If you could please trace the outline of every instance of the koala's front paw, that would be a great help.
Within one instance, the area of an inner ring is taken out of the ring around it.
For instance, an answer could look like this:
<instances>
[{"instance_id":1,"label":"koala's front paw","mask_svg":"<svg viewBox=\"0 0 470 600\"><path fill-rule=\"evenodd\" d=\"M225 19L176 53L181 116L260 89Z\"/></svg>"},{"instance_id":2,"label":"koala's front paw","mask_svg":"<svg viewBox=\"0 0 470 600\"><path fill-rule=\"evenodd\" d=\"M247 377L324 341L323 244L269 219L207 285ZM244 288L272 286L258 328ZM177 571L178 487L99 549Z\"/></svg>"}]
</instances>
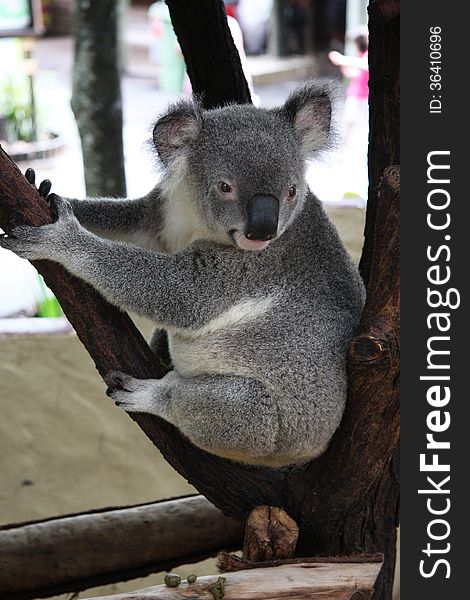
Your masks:
<instances>
[{"instance_id":1,"label":"koala's front paw","mask_svg":"<svg viewBox=\"0 0 470 600\"><path fill-rule=\"evenodd\" d=\"M69 202L54 194L50 194L48 198L52 204L58 219L52 224L37 227L29 226L22 226L14 227L10 235L4 234L0 236L0 247L10 250L19 256L30 260L45 259L56 259L69 249L69 243L79 226L78 222L75 218Z\"/></svg>"},{"instance_id":2,"label":"koala's front paw","mask_svg":"<svg viewBox=\"0 0 470 600\"><path fill-rule=\"evenodd\" d=\"M0 237L0 247L12 251L20 257L25 259L34 260L43 258L47 258L46 246L49 233L46 226L40 227L20 226L13 228L11 235L3 234Z\"/></svg>"},{"instance_id":3,"label":"koala's front paw","mask_svg":"<svg viewBox=\"0 0 470 600\"><path fill-rule=\"evenodd\" d=\"M113 399L116 405L128 412L134 412L156 414L155 401L153 395L154 388L157 381L152 379L141 380L117 371L112 371L105 377L105 381L108 386L106 393L109 397Z\"/></svg>"}]
</instances>

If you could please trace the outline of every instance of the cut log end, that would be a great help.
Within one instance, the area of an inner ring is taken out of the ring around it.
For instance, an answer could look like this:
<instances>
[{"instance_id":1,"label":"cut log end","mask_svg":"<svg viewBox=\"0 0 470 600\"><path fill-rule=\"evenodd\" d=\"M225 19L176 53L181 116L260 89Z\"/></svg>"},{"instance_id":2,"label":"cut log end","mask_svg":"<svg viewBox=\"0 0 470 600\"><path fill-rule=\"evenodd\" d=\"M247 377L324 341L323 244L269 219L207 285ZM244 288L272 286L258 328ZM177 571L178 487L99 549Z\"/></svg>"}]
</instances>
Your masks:
<instances>
[{"instance_id":1,"label":"cut log end","mask_svg":"<svg viewBox=\"0 0 470 600\"><path fill-rule=\"evenodd\" d=\"M243 553L244 559L255 562L290 558L294 556L299 534L299 529L296 522L282 508L264 505L256 508L251 511L246 523Z\"/></svg>"}]
</instances>

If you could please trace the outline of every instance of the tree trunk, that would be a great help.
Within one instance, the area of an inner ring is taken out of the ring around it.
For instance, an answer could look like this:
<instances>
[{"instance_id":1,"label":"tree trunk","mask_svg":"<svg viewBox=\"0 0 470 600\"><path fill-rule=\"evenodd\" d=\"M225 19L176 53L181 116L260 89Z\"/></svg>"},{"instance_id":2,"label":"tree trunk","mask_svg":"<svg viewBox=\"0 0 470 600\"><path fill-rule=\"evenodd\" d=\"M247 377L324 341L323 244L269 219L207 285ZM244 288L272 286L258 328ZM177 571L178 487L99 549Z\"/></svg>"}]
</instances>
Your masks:
<instances>
[{"instance_id":1,"label":"tree trunk","mask_svg":"<svg viewBox=\"0 0 470 600\"><path fill-rule=\"evenodd\" d=\"M378 204L377 191L384 170L387 166L400 164L400 82L399 78L400 58L400 26L399 22L400 8L399 0L372 0L369 5L369 100L370 104L369 117L369 196L365 233L366 243L371 241L371 231L374 226ZM360 263L360 268L364 281L368 283L372 248L365 248Z\"/></svg>"},{"instance_id":2,"label":"tree trunk","mask_svg":"<svg viewBox=\"0 0 470 600\"><path fill-rule=\"evenodd\" d=\"M398 0L376 1L370 7L371 142L369 160L371 177L365 242L361 268L367 287L367 302L361 322L352 344L349 359L349 396L343 421L325 454L305 466L279 470L241 465L209 454L193 446L170 424L149 415L131 415L177 471L226 514L242 520L258 505L283 507L296 521L300 529L299 556L349 554L360 552L385 552L385 563L376 590L375 599L391 599L398 490L396 449L398 442L398 388L399 282L398 261L399 167L387 168L398 160L398 10ZM102 299L89 287L69 275L58 265L42 261L37 266L55 293L102 375L115 368L141 378L164 374L164 364L158 364L129 319ZM191 4L185 0L167 0L182 47L190 66L193 89L206 91L203 101L207 108L224 102L219 88L222 84L227 101L247 101L235 48L228 38L221 0L205 0ZM0 225L7 229L21 222L38 224L50 222L50 214L44 203L4 156L0 155L1 181ZM227 54L226 64L232 65L220 81L221 71L212 68L215 57L206 51L210 47L214 52L220 42L219 54ZM194 18L199 6L203 15L211 9L211 17L220 19L216 28L205 29L212 21Z\"/></svg>"},{"instance_id":3,"label":"tree trunk","mask_svg":"<svg viewBox=\"0 0 470 600\"><path fill-rule=\"evenodd\" d=\"M215 555L221 547L235 549L242 547L243 524L226 517L201 495L123 508L108 509L15 525L0 527L0 600L6 600L44 597L72 590L77 591L108 583L144 576L157 571L169 570L178 564L196 562Z\"/></svg>"},{"instance_id":4,"label":"tree trunk","mask_svg":"<svg viewBox=\"0 0 470 600\"><path fill-rule=\"evenodd\" d=\"M122 197L126 195L122 131L122 105L120 84L118 31L121 0L102 0L94 2L87 0L77 0L74 21L75 47L75 59L73 73L72 107L76 120L81 140L86 188L87 196L111 196Z\"/></svg>"}]
</instances>

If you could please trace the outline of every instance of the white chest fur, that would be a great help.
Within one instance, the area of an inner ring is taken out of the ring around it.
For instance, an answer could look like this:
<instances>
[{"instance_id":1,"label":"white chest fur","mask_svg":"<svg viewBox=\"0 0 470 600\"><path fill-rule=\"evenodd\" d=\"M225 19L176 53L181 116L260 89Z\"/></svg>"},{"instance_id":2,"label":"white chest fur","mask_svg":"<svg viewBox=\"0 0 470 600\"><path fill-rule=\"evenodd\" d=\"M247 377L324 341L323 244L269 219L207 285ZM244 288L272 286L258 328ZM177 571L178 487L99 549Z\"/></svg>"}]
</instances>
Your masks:
<instances>
[{"instance_id":1,"label":"white chest fur","mask_svg":"<svg viewBox=\"0 0 470 600\"><path fill-rule=\"evenodd\" d=\"M178 197L174 197L164 205L164 225L160 235L163 246L170 252L176 252L187 247L195 241L201 239L208 238L207 228L201 223L191 203L191 201L185 194Z\"/></svg>"},{"instance_id":2,"label":"white chest fur","mask_svg":"<svg viewBox=\"0 0 470 600\"><path fill-rule=\"evenodd\" d=\"M162 194L164 199L163 208L163 226L160 232L160 242L165 251L172 253L179 251L187 247L195 241L201 239L210 239L210 232L197 213L194 205L187 173L187 166L184 157L180 157L171 165L171 169L160 183Z\"/></svg>"},{"instance_id":3,"label":"white chest fur","mask_svg":"<svg viewBox=\"0 0 470 600\"><path fill-rule=\"evenodd\" d=\"M263 298L249 299L236 304L199 328L170 328L168 332L170 352L175 368L181 376L188 377L206 374L233 374L246 375L246 365L238 364L235 358L237 346L245 336L239 335L249 327L255 327L257 322L271 309L275 300L274 295Z\"/></svg>"}]
</instances>

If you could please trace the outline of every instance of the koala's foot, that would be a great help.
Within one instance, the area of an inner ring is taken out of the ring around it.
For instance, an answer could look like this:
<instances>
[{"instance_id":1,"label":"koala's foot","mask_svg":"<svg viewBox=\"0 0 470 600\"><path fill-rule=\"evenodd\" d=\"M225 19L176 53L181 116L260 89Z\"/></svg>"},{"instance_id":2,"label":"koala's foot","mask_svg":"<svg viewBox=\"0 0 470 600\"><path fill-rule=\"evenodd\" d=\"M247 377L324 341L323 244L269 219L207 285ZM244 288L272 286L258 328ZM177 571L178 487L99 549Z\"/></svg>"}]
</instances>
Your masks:
<instances>
[{"instance_id":1,"label":"koala's foot","mask_svg":"<svg viewBox=\"0 0 470 600\"><path fill-rule=\"evenodd\" d=\"M159 388L161 385L159 380L151 379L138 379L118 371L112 371L104 378L108 386L106 394L113 399L116 405L128 412L136 412L152 414L159 416L158 404Z\"/></svg>"}]
</instances>

